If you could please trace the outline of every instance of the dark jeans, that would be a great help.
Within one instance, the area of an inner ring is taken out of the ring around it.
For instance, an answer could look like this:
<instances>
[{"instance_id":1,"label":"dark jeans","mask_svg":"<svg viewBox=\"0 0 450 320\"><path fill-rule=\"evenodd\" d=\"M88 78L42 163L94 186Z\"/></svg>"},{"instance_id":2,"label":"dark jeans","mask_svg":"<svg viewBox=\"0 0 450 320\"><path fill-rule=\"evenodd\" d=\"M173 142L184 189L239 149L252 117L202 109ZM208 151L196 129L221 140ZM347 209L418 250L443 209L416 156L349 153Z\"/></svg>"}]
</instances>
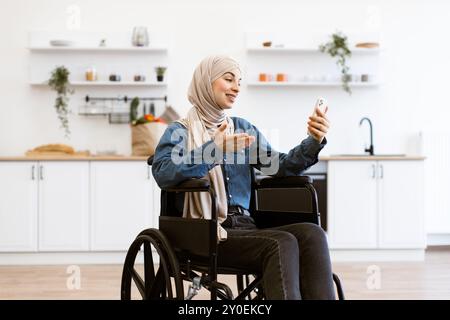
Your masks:
<instances>
[{"instance_id":1,"label":"dark jeans","mask_svg":"<svg viewBox=\"0 0 450 320\"><path fill-rule=\"evenodd\" d=\"M218 249L218 266L248 269L252 273L259 273L263 275L263 285L266 298L273 300L326 299L335 299L334 289L329 251L326 237L322 228L314 224L308 223L299 223L268 229L226 229L228 233L228 239L220 243Z\"/></svg>"}]
</instances>

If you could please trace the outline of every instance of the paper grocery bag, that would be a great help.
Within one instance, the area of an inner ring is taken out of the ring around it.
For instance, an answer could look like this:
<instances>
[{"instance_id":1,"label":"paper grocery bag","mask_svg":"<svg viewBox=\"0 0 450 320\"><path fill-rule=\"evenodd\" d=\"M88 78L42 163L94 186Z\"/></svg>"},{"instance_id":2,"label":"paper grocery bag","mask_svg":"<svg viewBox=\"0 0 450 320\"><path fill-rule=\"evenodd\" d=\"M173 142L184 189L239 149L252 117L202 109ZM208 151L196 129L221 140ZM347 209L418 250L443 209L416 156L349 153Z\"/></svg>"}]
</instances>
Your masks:
<instances>
[{"instance_id":1,"label":"paper grocery bag","mask_svg":"<svg viewBox=\"0 0 450 320\"><path fill-rule=\"evenodd\" d=\"M148 123L131 126L132 134L132 156L151 156L153 155L161 137L167 127L167 124L158 122L152 122Z\"/></svg>"}]
</instances>

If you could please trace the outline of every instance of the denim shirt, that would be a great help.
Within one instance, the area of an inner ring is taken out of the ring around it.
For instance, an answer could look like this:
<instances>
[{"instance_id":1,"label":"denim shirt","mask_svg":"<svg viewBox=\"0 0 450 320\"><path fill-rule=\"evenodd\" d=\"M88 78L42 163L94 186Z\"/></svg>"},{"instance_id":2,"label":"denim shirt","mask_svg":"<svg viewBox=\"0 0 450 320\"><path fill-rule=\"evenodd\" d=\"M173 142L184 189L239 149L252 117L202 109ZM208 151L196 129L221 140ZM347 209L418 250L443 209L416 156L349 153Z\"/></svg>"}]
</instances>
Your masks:
<instances>
[{"instance_id":1,"label":"denim shirt","mask_svg":"<svg viewBox=\"0 0 450 320\"><path fill-rule=\"evenodd\" d=\"M245 132L256 137L256 141L250 146L240 152L223 154L215 148L216 144L211 140L190 152L187 152L187 130L184 126L177 122L170 124L162 136L156 149L152 165L152 172L155 179L160 188L165 188L176 185L185 180L192 178L204 178L210 170L217 165L221 165L228 199L228 205L233 206L237 205L249 210L251 191L251 171L252 167L260 170L263 174L277 176L297 176L314 164L318 162L318 155L320 151L327 143L325 137L321 143L309 136L286 154L274 150L256 127L243 118L231 117L234 123L235 133Z\"/></svg>"}]
</instances>

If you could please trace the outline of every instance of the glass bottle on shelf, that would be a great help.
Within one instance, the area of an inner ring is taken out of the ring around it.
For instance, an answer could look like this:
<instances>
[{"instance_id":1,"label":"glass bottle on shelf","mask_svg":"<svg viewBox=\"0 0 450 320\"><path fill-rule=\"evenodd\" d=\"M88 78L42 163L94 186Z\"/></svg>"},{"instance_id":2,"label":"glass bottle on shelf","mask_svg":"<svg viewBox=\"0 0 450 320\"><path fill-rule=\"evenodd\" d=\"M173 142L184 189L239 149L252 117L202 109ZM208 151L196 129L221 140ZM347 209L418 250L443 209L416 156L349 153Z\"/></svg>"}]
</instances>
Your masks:
<instances>
[{"instance_id":1,"label":"glass bottle on shelf","mask_svg":"<svg viewBox=\"0 0 450 320\"><path fill-rule=\"evenodd\" d=\"M86 81L97 81L98 78L96 69L95 67L91 67L86 70L85 78L86 76Z\"/></svg>"}]
</instances>

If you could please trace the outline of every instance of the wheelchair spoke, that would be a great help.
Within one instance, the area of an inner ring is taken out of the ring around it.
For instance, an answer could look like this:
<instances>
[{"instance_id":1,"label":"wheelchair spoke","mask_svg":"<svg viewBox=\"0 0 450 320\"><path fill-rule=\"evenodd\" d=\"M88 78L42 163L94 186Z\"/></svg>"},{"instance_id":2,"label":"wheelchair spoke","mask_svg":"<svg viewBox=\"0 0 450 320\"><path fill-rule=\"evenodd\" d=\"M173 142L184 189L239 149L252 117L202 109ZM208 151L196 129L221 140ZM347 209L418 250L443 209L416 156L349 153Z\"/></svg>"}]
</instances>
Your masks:
<instances>
[{"instance_id":1,"label":"wheelchair spoke","mask_svg":"<svg viewBox=\"0 0 450 320\"><path fill-rule=\"evenodd\" d=\"M131 292L131 288L133 281L143 299L184 299L183 283L177 258L164 235L158 229L148 229L141 232L134 241L128 250L123 270L121 288L121 299L128 300L132 299ZM135 265L138 254L143 247L144 257L144 270L142 276L138 273ZM153 254L158 254L160 262L158 268L155 270ZM172 287L174 284L175 292ZM174 279L172 284L172 276Z\"/></svg>"},{"instance_id":2,"label":"wheelchair spoke","mask_svg":"<svg viewBox=\"0 0 450 320\"><path fill-rule=\"evenodd\" d=\"M243 276L241 275L236 275L236 279L237 283L238 294L240 294L244 289Z\"/></svg>"},{"instance_id":3,"label":"wheelchair spoke","mask_svg":"<svg viewBox=\"0 0 450 320\"><path fill-rule=\"evenodd\" d=\"M155 279L155 280L153 284L150 289L148 296L148 299L152 300L156 299L160 299L164 297L162 293L166 284L164 278L160 269L159 268L156 274Z\"/></svg>"},{"instance_id":4,"label":"wheelchair spoke","mask_svg":"<svg viewBox=\"0 0 450 320\"><path fill-rule=\"evenodd\" d=\"M172 285L170 277L170 273L169 268L167 264L167 260L165 256L163 254L161 255L160 256L160 264L159 268L161 269L162 268L167 291L168 297L169 299L173 299Z\"/></svg>"},{"instance_id":5,"label":"wheelchair spoke","mask_svg":"<svg viewBox=\"0 0 450 320\"><path fill-rule=\"evenodd\" d=\"M171 275L174 279L177 300L178 299L184 299L183 284L181 278L181 274L179 266L178 261L173 251L170 247L169 243L162 233L159 231L151 230L153 231L147 233L147 235L152 236L157 239L159 245L155 247L160 257L160 264L159 268L163 267L162 268L163 274L165 278L167 293L169 299L174 299L172 287Z\"/></svg>"},{"instance_id":6,"label":"wheelchair spoke","mask_svg":"<svg viewBox=\"0 0 450 320\"><path fill-rule=\"evenodd\" d=\"M248 285L236 298L236 300L244 300L247 296L250 300L251 298L250 293L256 288L259 286L262 281L262 276L256 276L256 278L250 283Z\"/></svg>"},{"instance_id":7,"label":"wheelchair spoke","mask_svg":"<svg viewBox=\"0 0 450 320\"><path fill-rule=\"evenodd\" d=\"M146 298L145 289L145 285L143 280L137 271L133 268L131 271L132 278L142 297L144 299Z\"/></svg>"},{"instance_id":8,"label":"wheelchair spoke","mask_svg":"<svg viewBox=\"0 0 450 320\"><path fill-rule=\"evenodd\" d=\"M155 274L152 255L151 244L148 242L144 242L144 266L145 266L144 270L145 288L146 295L148 298L148 295L155 281Z\"/></svg>"}]
</instances>

